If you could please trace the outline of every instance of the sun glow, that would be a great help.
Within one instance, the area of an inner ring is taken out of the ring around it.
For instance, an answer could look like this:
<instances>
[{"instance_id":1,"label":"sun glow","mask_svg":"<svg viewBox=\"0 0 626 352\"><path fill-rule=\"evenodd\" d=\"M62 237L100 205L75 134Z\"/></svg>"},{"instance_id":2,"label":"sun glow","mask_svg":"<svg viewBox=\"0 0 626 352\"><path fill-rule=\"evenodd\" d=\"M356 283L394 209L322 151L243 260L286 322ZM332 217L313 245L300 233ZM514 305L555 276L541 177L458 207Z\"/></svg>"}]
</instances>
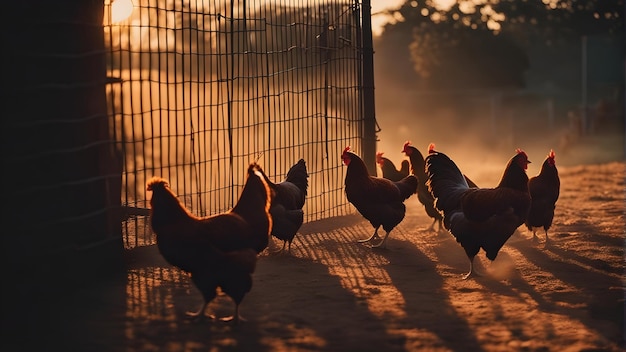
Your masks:
<instances>
[{"instance_id":1,"label":"sun glow","mask_svg":"<svg viewBox=\"0 0 626 352\"><path fill-rule=\"evenodd\" d=\"M134 6L132 0L113 0L111 7L111 18L113 23L121 22L127 19L132 13Z\"/></svg>"}]
</instances>

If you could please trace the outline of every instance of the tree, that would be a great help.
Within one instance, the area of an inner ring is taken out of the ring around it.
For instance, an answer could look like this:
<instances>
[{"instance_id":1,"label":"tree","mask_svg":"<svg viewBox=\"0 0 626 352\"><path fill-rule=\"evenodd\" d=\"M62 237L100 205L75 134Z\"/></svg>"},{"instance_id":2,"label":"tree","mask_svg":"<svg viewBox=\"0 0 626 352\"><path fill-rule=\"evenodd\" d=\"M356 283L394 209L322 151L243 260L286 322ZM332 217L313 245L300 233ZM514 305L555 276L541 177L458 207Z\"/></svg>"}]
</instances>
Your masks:
<instances>
[{"instance_id":1,"label":"tree","mask_svg":"<svg viewBox=\"0 0 626 352\"><path fill-rule=\"evenodd\" d=\"M475 88L522 87L524 73L529 67L527 54L529 45L538 43L550 47L565 42L580 41L581 35L594 35L602 33L620 35L624 32L623 16L624 0L613 1L595 0L591 1L573 0L488 0L482 1L460 0L448 7L442 7L434 0L417 1L411 0L395 11L395 15L404 21L387 25L378 43L405 41L408 45L408 57L416 74L414 85L425 88L456 89L471 87ZM406 76L406 72L398 72L397 77Z\"/></svg>"}]
</instances>

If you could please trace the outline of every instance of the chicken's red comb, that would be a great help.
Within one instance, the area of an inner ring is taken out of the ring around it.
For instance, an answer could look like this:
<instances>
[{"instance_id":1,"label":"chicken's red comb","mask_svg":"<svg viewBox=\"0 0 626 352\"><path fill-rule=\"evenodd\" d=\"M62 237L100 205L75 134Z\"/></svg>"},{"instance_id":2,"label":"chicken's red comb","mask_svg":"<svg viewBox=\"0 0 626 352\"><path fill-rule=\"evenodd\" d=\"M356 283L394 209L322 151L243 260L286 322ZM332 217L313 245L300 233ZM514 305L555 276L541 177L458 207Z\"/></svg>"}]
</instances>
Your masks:
<instances>
[{"instance_id":1,"label":"chicken's red comb","mask_svg":"<svg viewBox=\"0 0 626 352\"><path fill-rule=\"evenodd\" d=\"M517 148L516 151L517 155L523 155L525 159L529 160L527 155L521 148Z\"/></svg>"},{"instance_id":2,"label":"chicken's red comb","mask_svg":"<svg viewBox=\"0 0 626 352\"><path fill-rule=\"evenodd\" d=\"M349 145L345 147L343 153L345 153L349 151L351 151L351 145L350 147Z\"/></svg>"},{"instance_id":3,"label":"chicken's red comb","mask_svg":"<svg viewBox=\"0 0 626 352\"><path fill-rule=\"evenodd\" d=\"M555 158L555 154L553 150L551 149L549 154L548 155L549 158L553 159Z\"/></svg>"},{"instance_id":4,"label":"chicken's red comb","mask_svg":"<svg viewBox=\"0 0 626 352\"><path fill-rule=\"evenodd\" d=\"M435 144L431 142L428 147L428 153L430 154L435 152Z\"/></svg>"},{"instance_id":5,"label":"chicken's red comb","mask_svg":"<svg viewBox=\"0 0 626 352\"><path fill-rule=\"evenodd\" d=\"M407 153L407 155L411 153L411 151L409 151L407 147L411 145L411 142L407 140L404 144L403 147L402 151L400 152Z\"/></svg>"},{"instance_id":6,"label":"chicken's red comb","mask_svg":"<svg viewBox=\"0 0 626 352\"><path fill-rule=\"evenodd\" d=\"M169 187L169 183L165 179L158 177L151 177L147 182L147 190L152 192L154 188L159 186L159 185L163 187Z\"/></svg>"}]
</instances>

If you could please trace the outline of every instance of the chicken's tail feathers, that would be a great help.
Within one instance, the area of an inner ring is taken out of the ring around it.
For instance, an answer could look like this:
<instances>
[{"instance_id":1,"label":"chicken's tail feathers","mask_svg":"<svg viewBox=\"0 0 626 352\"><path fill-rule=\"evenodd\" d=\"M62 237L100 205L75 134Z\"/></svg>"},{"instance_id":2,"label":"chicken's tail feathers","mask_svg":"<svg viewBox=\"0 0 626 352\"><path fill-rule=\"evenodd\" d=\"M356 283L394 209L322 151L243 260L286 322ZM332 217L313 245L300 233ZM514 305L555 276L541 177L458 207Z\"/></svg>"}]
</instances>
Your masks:
<instances>
[{"instance_id":1,"label":"chicken's tail feathers","mask_svg":"<svg viewBox=\"0 0 626 352\"><path fill-rule=\"evenodd\" d=\"M417 192L418 184L418 179L414 174L410 174L405 177L399 181L395 182L395 186L396 185L400 191L401 197L405 200L409 198L409 197Z\"/></svg>"},{"instance_id":2,"label":"chicken's tail feathers","mask_svg":"<svg viewBox=\"0 0 626 352\"><path fill-rule=\"evenodd\" d=\"M269 186L266 175L261 167L255 161L249 165L246 182L238 200L232 211L239 213L243 210L239 208L245 205L245 208L254 209L258 206L263 207L269 214L269 209L271 202L273 193Z\"/></svg>"},{"instance_id":3,"label":"chicken's tail feathers","mask_svg":"<svg viewBox=\"0 0 626 352\"><path fill-rule=\"evenodd\" d=\"M309 175L307 169L305 159L301 159L289 169L287 173L285 181L290 182L296 185L305 196L307 194L308 186L308 179Z\"/></svg>"},{"instance_id":4,"label":"chicken's tail feathers","mask_svg":"<svg viewBox=\"0 0 626 352\"><path fill-rule=\"evenodd\" d=\"M435 201L436 208L441 212L451 211L460 207L460 199L462 194L469 189L466 179L457 166L448 156L442 153L435 152L427 155L425 169L427 176L426 184Z\"/></svg>"},{"instance_id":5,"label":"chicken's tail feathers","mask_svg":"<svg viewBox=\"0 0 626 352\"><path fill-rule=\"evenodd\" d=\"M470 188L479 188L479 186L468 177L465 174L464 176L467 183Z\"/></svg>"},{"instance_id":6,"label":"chicken's tail feathers","mask_svg":"<svg viewBox=\"0 0 626 352\"><path fill-rule=\"evenodd\" d=\"M248 172L249 177L255 174L260 177L262 177L265 182L273 192L274 188L275 190L276 184L275 183L271 181L260 165L259 165L255 162L250 165Z\"/></svg>"}]
</instances>

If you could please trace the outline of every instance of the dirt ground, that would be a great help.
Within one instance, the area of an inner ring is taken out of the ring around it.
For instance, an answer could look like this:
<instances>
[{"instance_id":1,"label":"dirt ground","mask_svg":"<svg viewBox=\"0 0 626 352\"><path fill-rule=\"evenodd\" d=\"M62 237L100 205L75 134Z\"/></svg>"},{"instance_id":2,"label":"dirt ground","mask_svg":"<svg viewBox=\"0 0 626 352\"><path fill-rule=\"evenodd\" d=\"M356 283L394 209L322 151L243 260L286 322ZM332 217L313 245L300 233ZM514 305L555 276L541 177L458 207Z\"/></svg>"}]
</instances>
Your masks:
<instances>
[{"instance_id":1,"label":"dirt ground","mask_svg":"<svg viewBox=\"0 0 626 352\"><path fill-rule=\"evenodd\" d=\"M624 347L624 199L626 164L621 161L601 164L560 168L562 187L549 247L532 241L530 233L521 227L512 237L492 264L480 252L481 265L487 276L462 281L461 277L468 269L468 262L462 249L450 235L428 231L429 220L415 197L407 202L407 217L391 234L387 249L370 249L355 241L371 234L371 226L357 215L306 223L300 231L289 255L262 253L254 277L254 287L241 305L241 313L247 320L236 327L220 322L186 320L184 312L199 308L201 297L185 275L166 265L154 247L145 247L132 251L127 272L121 279L109 279L50 301L44 300L24 309L24 319L3 334L4 350L145 351L512 351L621 351ZM225 296L220 296L208 307L219 316L232 314L234 304ZM270 249L277 250L279 243L274 241Z\"/></svg>"},{"instance_id":2,"label":"dirt ground","mask_svg":"<svg viewBox=\"0 0 626 352\"><path fill-rule=\"evenodd\" d=\"M261 254L254 277L254 286L241 306L241 313L247 320L236 327L220 322L186 320L184 312L199 308L202 299L186 275L168 266L153 246L133 250L127 273L120 279L108 279L51 301L43 300L24 308L24 319L10 333L4 332L4 350L75 351L490 351L622 351L624 347L624 217L626 164L622 162L560 167L562 186L549 246L531 241L531 234L521 227L504 246L496 260L490 264L480 252L481 265L487 276L461 280L469 265L462 248L449 234L439 234L426 230L431 222L415 197L407 200L407 217L391 234L387 249L371 249L356 242L372 233L371 225L356 215L305 223L293 244L290 255ZM232 314L234 304L225 296L219 296L208 308L219 316ZM276 250L280 243L273 241L270 250Z\"/></svg>"}]
</instances>

